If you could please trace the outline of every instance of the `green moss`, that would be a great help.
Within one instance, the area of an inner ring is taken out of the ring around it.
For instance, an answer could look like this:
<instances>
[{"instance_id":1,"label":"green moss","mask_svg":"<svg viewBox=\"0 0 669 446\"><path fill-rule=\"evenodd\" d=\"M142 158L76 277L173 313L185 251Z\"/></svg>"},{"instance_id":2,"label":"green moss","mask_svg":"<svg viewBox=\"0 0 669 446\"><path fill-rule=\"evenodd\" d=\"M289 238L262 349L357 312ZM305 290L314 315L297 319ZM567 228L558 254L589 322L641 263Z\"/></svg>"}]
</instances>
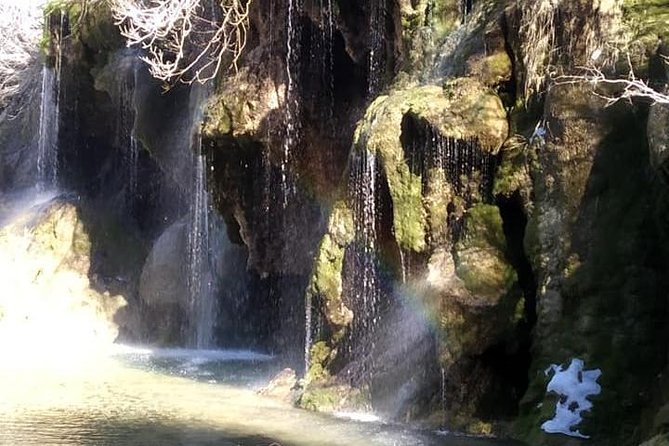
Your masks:
<instances>
[{"instance_id":1,"label":"green moss","mask_svg":"<svg viewBox=\"0 0 669 446\"><path fill-rule=\"evenodd\" d=\"M233 134L233 127L235 120L233 116L237 115L238 120L241 113L239 106L236 113L231 110L229 104L230 100L229 96L215 95L211 100L206 109L206 116L203 125L203 135L209 138L213 138Z\"/></svg>"},{"instance_id":2,"label":"green moss","mask_svg":"<svg viewBox=\"0 0 669 446\"><path fill-rule=\"evenodd\" d=\"M440 41L456 28L459 23L460 17L460 6L458 0L435 0L432 6L433 10L430 24L434 31L434 37L436 41Z\"/></svg>"},{"instance_id":3,"label":"green moss","mask_svg":"<svg viewBox=\"0 0 669 446\"><path fill-rule=\"evenodd\" d=\"M529 199L532 186L531 179L529 175L529 156L530 148L525 141L516 139L511 141L502 152L502 161L497 171L495 178L493 191L494 195L501 195L507 198L518 192L523 196Z\"/></svg>"},{"instance_id":4,"label":"green moss","mask_svg":"<svg viewBox=\"0 0 669 446\"><path fill-rule=\"evenodd\" d=\"M332 350L323 340L313 345L310 351L310 366L306 376L307 385L317 381L325 381L329 377L329 373L327 369L327 366L332 356Z\"/></svg>"},{"instance_id":5,"label":"green moss","mask_svg":"<svg viewBox=\"0 0 669 446\"><path fill-rule=\"evenodd\" d=\"M388 96L381 96L371 104L355 132L354 149L359 151L368 150L377 156L387 180L393 205L393 219L395 236L398 244L405 251L423 252L426 247L426 235L428 228L427 211L423 203L421 177L410 171L405 159L401 139L403 118L408 115L426 122L446 137L458 139L477 138L484 150L495 152L506 138L508 131L506 113L500 99L476 80L468 78L460 78L446 83L442 86L423 86L394 91Z\"/></svg>"},{"instance_id":6,"label":"green moss","mask_svg":"<svg viewBox=\"0 0 669 446\"><path fill-rule=\"evenodd\" d=\"M334 205L329 224L329 231L322 239L315 262L314 268L307 291L307 299L318 301L322 312L334 330L333 339L335 343L344 336L345 328L351 323L354 314L344 304L342 298L343 285L342 278L343 262L346 248L353 239L354 235L354 226L352 214L344 202L340 201Z\"/></svg>"},{"instance_id":7,"label":"green moss","mask_svg":"<svg viewBox=\"0 0 669 446\"><path fill-rule=\"evenodd\" d=\"M335 203L329 223L328 231L334 242L338 244L341 247L345 247L353 241L355 234L355 227L352 213L345 202L340 200Z\"/></svg>"},{"instance_id":8,"label":"green moss","mask_svg":"<svg viewBox=\"0 0 669 446\"><path fill-rule=\"evenodd\" d=\"M499 51L484 58L481 73L481 77L484 84L491 86L499 85L500 83L508 80L511 78L513 69L511 60L508 54L504 51Z\"/></svg>"},{"instance_id":9,"label":"green moss","mask_svg":"<svg viewBox=\"0 0 669 446\"><path fill-rule=\"evenodd\" d=\"M300 407L310 410L320 412L333 412L341 410L360 411L368 410L370 407L370 399L368 393L359 389L355 389L346 385L334 384L328 385L307 386L299 402Z\"/></svg>"},{"instance_id":10,"label":"green moss","mask_svg":"<svg viewBox=\"0 0 669 446\"><path fill-rule=\"evenodd\" d=\"M494 304L503 294L504 296L517 280L517 276L515 270L505 258L506 248L506 241L502 225L502 220L498 208L492 205L480 204L468 210L466 218L464 238L457 243L456 270L457 275L462 279L468 291L477 296L485 298Z\"/></svg>"},{"instance_id":11,"label":"green moss","mask_svg":"<svg viewBox=\"0 0 669 446\"><path fill-rule=\"evenodd\" d=\"M446 174L444 170L435 168L430 170L428 174L428 188L425 199L425 206L427 211L429 227L432 244L435 246L441 245L447 241L448 235L448 207L451 202L455 198L450 184L446 178Z\"/></svg>"},{"instance_id":12,"label":"green moss","mask_svg":"<svg viewBox=\"0 0 669 446\"><path fill-rule=\"evenodd\" d=\"M649 62L657 54L659 42L666 42L669 37L669 0L625 0L622 2L623 20L622 35L626 44L626 51L637 75L644 77L649 76ZM627 65L627 57L619 66L620 73L625 73L630 69Z\"/></svg>"}]
</instances>

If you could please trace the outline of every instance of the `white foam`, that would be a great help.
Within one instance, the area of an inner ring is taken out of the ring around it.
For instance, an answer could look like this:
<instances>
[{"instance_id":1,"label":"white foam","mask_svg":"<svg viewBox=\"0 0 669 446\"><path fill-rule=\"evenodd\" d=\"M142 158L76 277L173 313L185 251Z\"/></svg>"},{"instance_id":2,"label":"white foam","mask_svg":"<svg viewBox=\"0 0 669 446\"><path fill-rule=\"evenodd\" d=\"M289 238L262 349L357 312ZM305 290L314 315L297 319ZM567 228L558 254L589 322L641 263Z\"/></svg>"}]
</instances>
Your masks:
<instances>
[{"instance_id":1,"label":"white foam","mask_svg":"<svg viewBox=\"0 0 669 446\"><path fill-rule=\"evenodd\" d=\"M584 371L584 361L575 357L566 369L557 365L551 365L545 371L546 376L553 372L554 374L547 386L547 392L553 392L561 396L556 405L556 409L554 418L543 423L541 429L548 433L559 433L574 437L589 438L576 429L582 420L581 413L592 409L593 405L587 398L601 393L601 386L596 382L602 373L599 369Z\"/></svg>"},{"instance_id":2,"label":"white foam","mask_svg":"<svg viewBox=\"0 0 669 446\"><path fill-rule=\"evenodd\" d=\"M354 412L340 411L338 412L334 412L333 415L338 418L351 420L354 421L366 423L377 423L383 421L380 417L372 413L358 412Z\"/></svg>"}]
</instances>

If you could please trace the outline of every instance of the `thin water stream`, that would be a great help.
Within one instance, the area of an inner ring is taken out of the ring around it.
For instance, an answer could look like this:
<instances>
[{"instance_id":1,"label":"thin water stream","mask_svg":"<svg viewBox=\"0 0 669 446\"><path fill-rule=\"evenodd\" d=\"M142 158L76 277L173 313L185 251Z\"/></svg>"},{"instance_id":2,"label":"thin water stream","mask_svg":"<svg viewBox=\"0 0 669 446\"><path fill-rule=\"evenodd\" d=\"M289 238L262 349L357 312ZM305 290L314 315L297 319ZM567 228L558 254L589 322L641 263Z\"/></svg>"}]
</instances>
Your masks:
<instances>
[{"instance_id":1,"label":"thin water stream","mask_svg":"<svg viewBox=\"0 0 669 446\"><path fill-rule=\"evenodd\" d=\"M392 445L499 446L513 444L499 441L446 436L434 432L418 431L379 422L363 423L321 415L293 408L285 403L262 397L255 391L278 366L271 358L249 352L229 352L178 350L124 350L108 356L52 356L50 361L36 351L19 358L5 358L0 367L0 445L162 445L212 445L351 446Z\"/></svg>"}]
</instances>

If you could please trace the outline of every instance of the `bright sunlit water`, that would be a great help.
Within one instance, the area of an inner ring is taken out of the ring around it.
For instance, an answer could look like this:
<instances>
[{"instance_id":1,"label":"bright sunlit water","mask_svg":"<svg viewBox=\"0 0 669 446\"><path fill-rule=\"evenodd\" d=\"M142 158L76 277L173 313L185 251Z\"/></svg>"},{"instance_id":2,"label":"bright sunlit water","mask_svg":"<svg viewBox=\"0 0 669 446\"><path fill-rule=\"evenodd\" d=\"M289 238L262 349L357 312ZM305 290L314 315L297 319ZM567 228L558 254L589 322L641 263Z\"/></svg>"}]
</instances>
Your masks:
<instances>
[{"instance_id":1,"label":"bright sunlit water","mask_svg":"<svg viewBox=\"0 0 669 446\"><path fill-rule=\"evenodd\" d=\"M284 403L260 396L255 392L280 368L270 356L238 351L148 350L124 348L111 355L64 355L60 362L52 353L49 361L40 361L40 351L25 355L19 360L4 356L0 368L0 445L223 445L261 446L275 445L412 445L485 446L506 444L501 442L442 436L431 432L419 432L377 422L359 422L326 416L293 408Z\"/></svg>"}]
</instances>

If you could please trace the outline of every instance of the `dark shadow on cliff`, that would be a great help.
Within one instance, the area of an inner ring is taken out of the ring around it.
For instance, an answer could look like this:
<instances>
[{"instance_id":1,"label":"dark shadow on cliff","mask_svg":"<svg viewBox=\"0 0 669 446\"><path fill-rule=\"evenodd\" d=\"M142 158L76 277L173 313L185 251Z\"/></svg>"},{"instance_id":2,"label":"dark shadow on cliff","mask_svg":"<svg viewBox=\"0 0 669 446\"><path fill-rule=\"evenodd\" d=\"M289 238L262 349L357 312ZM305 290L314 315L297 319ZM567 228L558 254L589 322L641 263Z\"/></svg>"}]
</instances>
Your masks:
<instances>
[{"instance_id":1,"label":"dark shadow on cliff","mask_svg":"<svg viewBox=\"0 0 669 446\"><path fill-rule=\"evenodd\" d=\"M669 258L667 232L663 226L669 212L666 187L650 166L645 129L647 114L644 107L632 107L627 104L618 104L602 112L596 119L604 119L607 131L600 143L592 149L594 154L584 193L576 211L576 219L569 224L571 245L570 250L561 261L564 271L559 290L562 296L562 309L555 322L550 325L551 337L542 341L539 352L544 361L568 364L572 357L585 359L586 368L601 368L602 393L591 398L595 409L583 414L582 431L593 435L593 444L639 444L650 422L642 414L653 402L657 387L657 379L667 362L667 297ZM532 387L525 402L533 405L546 389ZM576 158L570 161L576 165L588 163L587 159ZM591 111L585 110L580 116L590 116Z\"/></svg>"}]
</instances>

